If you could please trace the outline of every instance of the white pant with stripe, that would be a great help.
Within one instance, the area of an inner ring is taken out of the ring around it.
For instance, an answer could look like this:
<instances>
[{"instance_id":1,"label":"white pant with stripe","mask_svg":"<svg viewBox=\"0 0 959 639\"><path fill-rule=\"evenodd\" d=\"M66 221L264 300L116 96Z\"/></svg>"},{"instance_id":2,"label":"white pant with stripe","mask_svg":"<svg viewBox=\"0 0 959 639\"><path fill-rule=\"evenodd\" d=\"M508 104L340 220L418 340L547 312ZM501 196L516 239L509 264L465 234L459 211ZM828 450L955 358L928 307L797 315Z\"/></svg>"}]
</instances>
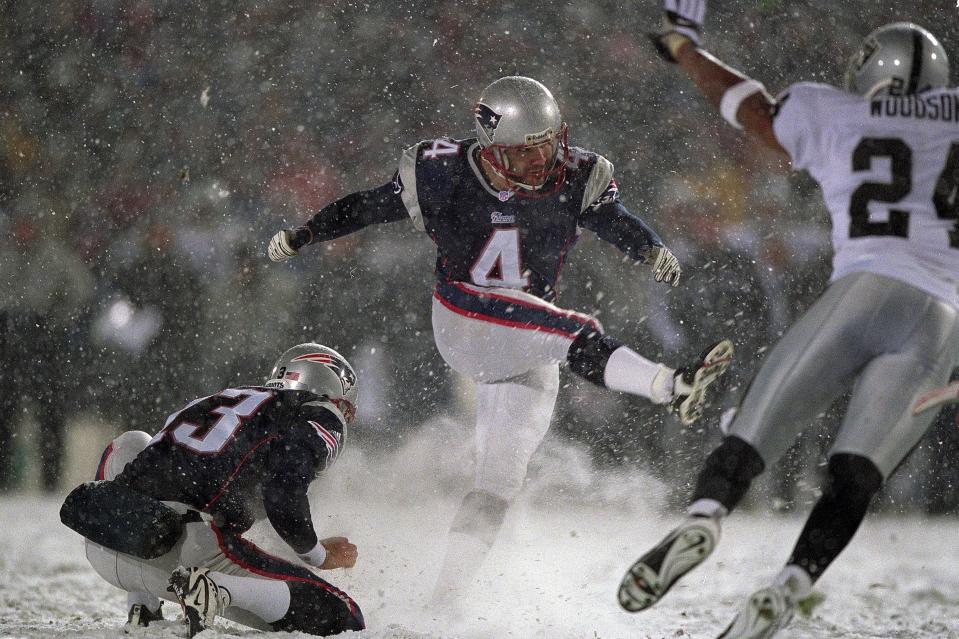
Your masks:
<instances>
[{"instance_id":1,"label":"white pant with stripe","mask_svg":"<svg viewBox=\"0 0 959 639\"><path fill-rule=\"evenodd\" d=\"M603 330L597 321L588 315L565 310L522 291L499 288L485 288L458 282L438 285L433 301L432 318L435 341L441 355L450 367L476 382L476 434L477 464L475 488L509 500L517 494L522 486L529 461L548 430L559 387L559 363L563 362L577 333L584 329Z\"/></svg>"}]
</instances>

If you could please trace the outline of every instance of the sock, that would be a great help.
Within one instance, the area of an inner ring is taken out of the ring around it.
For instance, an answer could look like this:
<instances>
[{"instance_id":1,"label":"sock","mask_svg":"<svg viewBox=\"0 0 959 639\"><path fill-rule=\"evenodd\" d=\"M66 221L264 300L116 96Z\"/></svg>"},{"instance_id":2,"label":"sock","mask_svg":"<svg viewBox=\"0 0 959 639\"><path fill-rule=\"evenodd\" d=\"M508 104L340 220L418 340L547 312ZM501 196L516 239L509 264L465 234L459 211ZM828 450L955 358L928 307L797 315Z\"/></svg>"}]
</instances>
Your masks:
<instances>
[{"instance_id":1,"label":"sock","mask_svg":"<svg viewBox=\"0 0 959 639\"><path fill-rule=\"evenodd\" d=\"M657 404L668 403L672 398L673 370L645 358L626 346L621 346L610 355L603 373L605 385L610 389L642 396Z\"/></svg>"},{"instance_id":2,"label":"sock","mask_svg":"<svg viewBox=\"0 0 959 639\"><path fill-rule=\"evenodd\" d=\"M284 581L229 575L224 573L211 571L209 575L217 586L226 590L230 597L230 607L236 607L252 613L268 624L277 621L285 616L289 608L291 599L289 587Z\"/></svg>"},{"instance_id":3,"label":"sock","mask_svg":"<svg viewBox=\"0 0 959 639\"><path fill-rule=\"evenodd\" d=\"M829 478L822 495L811 512L787 563L803 568L816 581L831 563L844 549L852 539L864 518L873 497L881 487L883 480L882 474L873 462L867 458L852 453L836 453L829 460Z\"/></svg>"},{"instance_id":4,"label":"sock","mask_svg":"<svg viewBox=\"0 0 959 639\"><path fill-rule=\"evenodd\" d=\"M703 500L710 500L720 503L727 513L732 511L739 503L747 491L753 479L761 473L765 465L757 450L751 444L736 436L727 436L719 446L708 457L698 477L693 497L693 503Z\"/></svg>"},{"instance_id":5,"label":"sock","mask_svg":"<svg viewBox=\"0 0 959 639\"><path fill-rule=\"evenodd\" d=\"M728 514L728 510L718 501L710 498L701 498L694 501L687 509L687 514L694 517L703 517L720 518L724 517Z\"/></svg>"},{"instance_id":6,"label":"sock","mask_svg":"<svg viewBox=\"0 0 959 639\"><path fill-rule=\"evenodd\" d=\"M143 592L127 592L127 610L129 610L133 605L138 604L144 605L150 612L155 614L160 607L161 602L159 598L149 593Z\"/></svg>"},{"instance_id":7,"label":"sock","mask_svg":"<svg viewBox=\"0 0 959 639\"><path fill-rule=\"evenodd\" d=\"M784 567L774 580L774 584L785 587L791 594L793 601L801 599L810 593L812 588L812 579L807 571L795 564L791 564Z\"/></svg>"}]
</instances>

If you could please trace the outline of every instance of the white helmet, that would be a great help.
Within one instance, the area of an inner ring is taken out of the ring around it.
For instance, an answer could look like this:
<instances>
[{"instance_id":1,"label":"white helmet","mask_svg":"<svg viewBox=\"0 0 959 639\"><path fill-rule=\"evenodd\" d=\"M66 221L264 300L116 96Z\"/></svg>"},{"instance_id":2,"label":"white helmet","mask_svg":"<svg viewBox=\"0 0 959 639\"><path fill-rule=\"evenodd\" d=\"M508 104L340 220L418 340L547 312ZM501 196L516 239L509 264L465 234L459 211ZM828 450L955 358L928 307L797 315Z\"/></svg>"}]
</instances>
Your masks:
<instances>
[{"instance_id":1,"label":"white helmet","mask_svg":"<svg viewBox=\"0 0 959 639\"><path fill-rule=\"evenodd\" d=\"M314 343L304 343L291 348L281 355L274 365L264 386L272 388L309 391L326 398L337 406L348 422L352 421L355 415L357 399L357 380L354 370L347 360L333 349Z\"/></svg>"},{"instance_id":2,"label":"white helmet","mask_svg":"<svg viewBox=\"0 0 959 639\"><path fill-rule=\"evenodd\" d=\"M945 87L949 81L949 64L945 50L936 38L926 29L908 22L900 22L886 25L875 30L866 37L858 51L851 59L846 75L845 85L847 90L870 98L884 92L891 96L911 95L934 88Z\"/></svg>"},{"instance_id":3,"label":"white helmet","mask_svg":"<svg viewBox=\"0 0 959 639\"><path fill-rule=\"evenodd\" d=\"M474 108L476 135L483 149L481 155L491 166L495 172L519 192L539 190L553 177L557 189L561 184L569 154L567 139L567 126L563 123L558 105L549 90L537 80L520 76L507 76L497 80L485 88ZM532 169L520 170L516 169L516 152L526 152L538 148L543 156Z\"/></svg>"}]
</instances>

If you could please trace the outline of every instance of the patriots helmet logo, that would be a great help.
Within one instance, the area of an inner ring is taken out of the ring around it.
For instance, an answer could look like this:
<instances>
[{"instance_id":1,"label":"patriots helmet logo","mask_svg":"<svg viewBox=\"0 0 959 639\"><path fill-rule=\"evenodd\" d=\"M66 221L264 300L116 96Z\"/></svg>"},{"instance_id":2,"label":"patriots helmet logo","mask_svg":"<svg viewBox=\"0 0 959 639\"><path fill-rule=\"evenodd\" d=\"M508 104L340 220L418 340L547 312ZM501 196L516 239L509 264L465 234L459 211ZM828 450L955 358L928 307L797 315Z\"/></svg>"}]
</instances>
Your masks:
<instances>
[{"instance_id":1,"label":"patriots helmet logo","mask_svg":"<svg viewBox=\"0 0 959 639\"><path fill-rule=\"evenodd\" d=\"M290 362L307 361L324 365L336 374L342 386L343 394L346 395L356 383L356 378L354 373L349 367L345 366L339 360L326 353L308 353L293 358Z\"/></svg>"},{"instance_id":2,"label":"patriots helmet logo","mask_svg":"<svg viewBox=\"0 0 959 639\"><path fill-rule=\"evenodd\" d=\"M493 141L496 129L500 122L502 115L496 112L486 104L479 103L474 107L474 112L477 122L486 134L491 144Z\"/></svg>"}]
</instances>

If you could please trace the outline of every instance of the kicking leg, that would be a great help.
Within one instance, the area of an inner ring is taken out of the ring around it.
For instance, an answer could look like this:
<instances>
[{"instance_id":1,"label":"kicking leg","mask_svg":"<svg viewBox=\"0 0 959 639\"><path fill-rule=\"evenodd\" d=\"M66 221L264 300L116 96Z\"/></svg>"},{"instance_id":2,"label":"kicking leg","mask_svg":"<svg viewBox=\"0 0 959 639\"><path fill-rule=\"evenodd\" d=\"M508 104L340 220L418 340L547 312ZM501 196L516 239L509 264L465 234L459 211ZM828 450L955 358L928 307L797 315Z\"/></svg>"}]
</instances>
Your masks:
<instances>
[{"instance_id":1,"label":"kicking leg","mask_svg":"<svg viewBox=\"0 0 959 639\"><path fill-rule=\"evenodd\" d=\"M675 407L682 422L690 425L699 418L705 405L705 390L726 371L732 360L733 346L728 340L723 340L708 347L693 364L678 370L650 361L614 338L604 335L599 331L588 327L583 329L569 347L567 359L572 371L597 385L648 398L651 402L659 404L670 403Z\"/></svg>"},{"instance_id":2,"label":"kicking leg","mask_svg":"<svg viewBox=\"0 0 959 639\"><path fill-rule=\"evenodd\" d=\"M731 361L732 344L725 340L712 346L692 365L678 371L649 360L612 337L606 336L598 322L588 315L563 309L523 292L506 289L483 289L460 283L437 286L433 307L433 325L436 344L442 356L451 367L477 381L492 382L508 379L543 366L566 362L573 372L598 385L640 396L660 405L674 403L683 422L691 423L698 418L704 405L706 388L725 371Z\"/></svg>"}]
</instances>

